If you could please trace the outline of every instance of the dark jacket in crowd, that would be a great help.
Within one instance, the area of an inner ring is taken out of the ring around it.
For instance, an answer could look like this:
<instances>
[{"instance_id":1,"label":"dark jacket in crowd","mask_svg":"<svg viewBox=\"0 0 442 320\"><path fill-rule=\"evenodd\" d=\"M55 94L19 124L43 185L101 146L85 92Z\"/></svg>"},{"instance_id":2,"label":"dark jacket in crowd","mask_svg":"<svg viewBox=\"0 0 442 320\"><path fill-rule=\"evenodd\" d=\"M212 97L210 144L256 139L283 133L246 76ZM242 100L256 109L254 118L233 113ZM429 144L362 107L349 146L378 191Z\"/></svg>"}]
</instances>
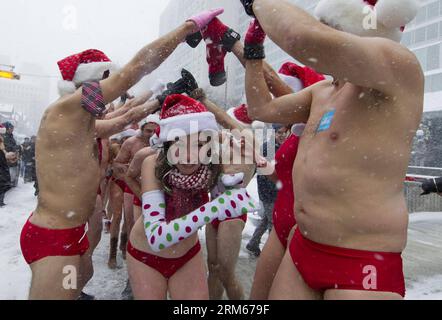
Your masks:
<instances>
[{"instance_id":1,"label":"dark jacket in crowd","mask_svg":"<svg viewBox=\"0 0 442 320\"><path fill-rule=\"evenodd\" d=\"M13 134L7 133L6 132L3 136L4 140L4 144L5 146L6 152L18 152L20 151L20 147L18 146L14 137ZM10 168L12 166L14 167L18 165L18 162L17 162L13 164L9 164Z\"/></svg>"},{"instance_id":2,"label":"dark jacket in crowd","mask_svg":"<svg viewBox=\"0 0 442 320\"><path fill-rule=\"evenodd\" d=\"M11 179L7 162L6 157L4 152L0 150L0 193L4 193L10 189L11 187Z\"/></svg>"},{"instance_id":3,"label":"dark jacket in crowd","mask_svg":"<svg viewBox=\"0 0 442 320\"><path fill-rule=\"evenodd\" d=\"M258 175L257 179L258 187L258 191L259 197L262 202L271 203L272 203L276 200L278 189L277 191L276 185L265 176L261 175ZM263 145L263 149L262 156L267 157L267 143L266 141ZM279 150L280 145L276 144L275 145L275 151Z\"/></svg>"},{"instance_id":4,"label":"dark jacket in crowd","mask_svg":"<svg viewBox=\"0 0 442 320\"><path fill-rule=\"evenodd\" d=\"M25 163L25 164L29 163L33 161L33 155L32 144L30 143L23 143L22 146L22 159Z\"/></svg>"}]
</instances>

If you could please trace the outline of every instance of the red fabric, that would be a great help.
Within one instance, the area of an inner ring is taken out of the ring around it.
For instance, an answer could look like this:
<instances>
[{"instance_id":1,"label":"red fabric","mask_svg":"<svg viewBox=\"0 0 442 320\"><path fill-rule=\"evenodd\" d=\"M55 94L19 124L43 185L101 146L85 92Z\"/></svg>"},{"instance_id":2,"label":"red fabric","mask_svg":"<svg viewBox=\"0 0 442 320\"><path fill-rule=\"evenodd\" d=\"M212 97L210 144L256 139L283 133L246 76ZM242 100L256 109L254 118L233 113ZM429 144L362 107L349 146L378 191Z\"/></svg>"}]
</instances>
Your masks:
<instances>
[{"instance_id":1,"label":"red fabric","mask_svg":"<svg viewBox=\"0 0 442 320\"><path fill-rule=\"evenodd\" d=\"M81 256L89 249L89 242L85 230L85 225L76 228L59 230L40 227L33 224L28 219L22 230L20 238L20 243L23 256L27 263L30 264L47 257L54 256Z\"/></svg>"},{"instance_id":2,"label":"red fabric","mask_svg":"<svg viewBox=\"0 0 442 320\"><path fill-rule=\"evenodd\" d=\"M245 44L263 44L265 40L266 36L266 34L262 28L258 20L254 19L250 24L245 37Z\"/></svg>"},{"instance_id":3,"label":"red fabric","mask_svg":"<svg viewBox=\"0 0 442 320\"><path fill-rule=\"evenodd\" d=\"M134 196L133 205L138 207L142 207L142 203L140 199L136 196Z\"/></svg>"},{"instance_id":4,"label":"red fabric","mask_svg":"<svg viewBox=\"0 0 442 320\"><path fill-rule=\"evenodd\" d=\"M110 62L111 60L102 52L98 50L94 49L90 49L80 53L72 55L61 60L57 62L58 65L63 78L63 80L70 81L74 80L75 74L77 69L80 64L84 64L96 62Z\"/></svg>"},{"instance_id":5,"label":"red fabric","mask_svg":"<svg viewBox=\"0 0 442 320\"><path fill-rule=\"evenodd\" d=\"M300 79L303 84L304 88L306 88L320 81L325 80L325 76L317 72L313 69L306 66L302 67L294 63L290 62L286 62L280 67L279 73L287 76L291 76Z\"/></svg>"},{"instance_id":6,"label":"red fabric","mask_svg":"<svg viewBox=\"0 0 442 320\"><path fill-rule=\"evenodd\" d=\"M254 122L249 118L248 113L247 104L242 104L234 109L233 113L236 119L246 124L252 125L251 124Z\"/></svg>"},{"instance_id":7,"label":"red fabric","mask_svg":"<svg viewBox=\"0 0 442 320\"><path fill-rule=\"evenodd\" d=\"M375 252L335 247L314 242L304 237L301 233L299 229L297 229L289 247L291 256L294 263L307 285L313 289L322 291L332 289L389 292L397 293L403 297L405 296L405 286L401 253L395 253ZM368 283L375 284L375 288L368 288L366 277L375 276L375 280ZM369 266L371 271L366 271Z\"/></svg>"},{"instance_id":8,"label":"red fabric","mask_svg":"<svg viewBox=\"0 0 442 320\"><path fill-rule=\"evenodd\" d=\"M168 96L164 102L161 112L160 118L163 120L171 117L188 114L199 113L208 111L206 107L202 103L187 96L179 94L174 94Z\"/></svg>"},{"instance_id":9,"label":"red fabric","mask_svg":"<svg viewBox=\"0 0 442 320\"><path fill-rule=\"evenodd\" d=\"M247 221L247 214L244 214L244 215L234 218L229 218L225 220L221 221L220 221L217 219L211 222L211 224L217 231L218 229L220 224L226 221L237 220L242 220L245 224Z\"/></svg>"},{"instance_id":10,"label":"red fabric","mask_svg":"<svg viewBox=\"0 0 442 320\"><path fill-rule=\"evenodd\" d=\"M135 195L134 194L128 185L125 183L124 193L131 195Z\"/></svg>"},{"instance_id":11,"label":"red fabric","mask_svg":"<svg viewBox=\"0 0 442 320\"><path fill-rule=\"evenodd\" d=\"M275 168L278 178L282 185L281 189L277 192L277 197L274 204L273 215L273 225L276 233L282 245L287 249L288 238L292 229L296 225L296 221L294 211L294 204L293 173L293 167L297 154L299 142L299 136L291 135L281 146L276 153L275 158L276 163Z\"/></svg>"},{"instance_id":12,"label":"red fabric","mask_svg":"<svg viewBox=\"0 0 442 320\"><path fill-rule=\"evenodd\" d=\"M96 138L96 140L98 151L98 158L100 165L102 162L103 154L103 150L102 139L100 138Z\"/></svg>"},{"instance_id":13,"label":"red fabric","mask_svg":"<svg viewBox=\"0 0 442 320\"><path fill-rule=\"evenodd\" d=\"M173 190L180 189L185 190L189 190L191 189L197 191L197 190L201 191L208 190L209 186L209 182L212 176L212 171L208 165L200 165L197 171L190 175L184 175L175 167L171 169L167 177L167 183L171 186Z\"/></svg>"},{"instance_id":14,"label":"red fabric","mask_svg":"<svg viewBox=\"0 0 442 320\"><path fill-rule=\"evenodd\" d=\"M207 192L198 190L193 190L173 189L173 192L170 194L166 193L166 221L169 222L175 219L180 218L185 215L197 209L205 204L209 201L209 197Z\"/></svg>"},{"instance_id":15,"label":"red fabric","mask_svg":"<svg viewBox=\"0 0 442 320\"><path fill-rule=\"evenodd\" d=\"M133 247L129 240L127 248L127 251L133 258L154 269L163 275L167 280L171 277L188 262L200 252L201 248L199 241L183 256L179 258L165 258L143 252Z\"/></svg>"},{"instance_id":16,"label":"red fabric","mask_svg":"<svg viewBox=\"0 0 442 320\"><path fill-rule=\"evenodd\" d=\"M202 32L203 37L207 44L207 60L209 67L209 74L211 75L219 73L225 73L225 69L224 60L227 53L222 44L222 38L229 28L221 22L218 18L214 18Z\"/></svg>"},{"instance_id":17,"label":"red fabric","mask_svg":"<svg viewBox=\"0 0 442 320\"><path fill-rule=\"evenodd\" d=\"M125 182L119 179L112 178L112 182L113 181L120 187L123 192L124 193L126 189L126 185L127 186Z\"/></svg>"}]
</instances>

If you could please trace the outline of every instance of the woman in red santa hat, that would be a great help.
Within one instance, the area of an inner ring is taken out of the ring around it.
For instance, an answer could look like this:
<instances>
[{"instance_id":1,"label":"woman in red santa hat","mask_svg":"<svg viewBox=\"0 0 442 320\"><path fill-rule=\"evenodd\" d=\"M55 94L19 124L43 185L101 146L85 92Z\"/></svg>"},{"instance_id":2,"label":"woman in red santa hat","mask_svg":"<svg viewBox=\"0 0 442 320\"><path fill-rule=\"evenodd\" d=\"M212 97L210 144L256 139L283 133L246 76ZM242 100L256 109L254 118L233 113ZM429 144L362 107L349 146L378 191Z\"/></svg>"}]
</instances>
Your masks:
<instances>
[{"instance_id":1,"label":"woman in red santa hat","mask_svg":"<svg viewBox=\"0 0 442 320\"><path fill-rule=\"evenodd\" d=\"M217 219L221 220L237 217L255 210L256 205L244 188L227 190L216 198L209 202L208 194L216 184L221 170L220 166L199 158L207 149L207 144L198 138L202 132L218 136L218 126L214 115L201 103L189 97L177 94L169 96L163 105L160 117L160 131L157 143L163 146L160 153L145 160L142 167L142 205L143 215L135 224L131 233L127 253L128 271L135 299L166 299L169 292L171 299L209 299L205 266L197 233L199 228Z\"/></svg>"}]
</instances>

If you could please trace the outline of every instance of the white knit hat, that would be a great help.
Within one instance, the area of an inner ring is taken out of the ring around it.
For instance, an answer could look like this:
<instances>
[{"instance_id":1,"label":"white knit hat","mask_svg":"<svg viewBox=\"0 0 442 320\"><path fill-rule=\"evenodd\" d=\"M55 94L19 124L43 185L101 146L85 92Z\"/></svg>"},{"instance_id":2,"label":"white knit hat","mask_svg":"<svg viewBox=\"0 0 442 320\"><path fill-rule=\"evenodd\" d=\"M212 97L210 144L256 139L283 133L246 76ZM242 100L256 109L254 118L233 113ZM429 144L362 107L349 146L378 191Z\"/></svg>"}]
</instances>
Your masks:
<instances>
[{"instance_id":1,"label":"white knit hat","mask_svg":"<svg viewBox=\"0 0 442 320\"><path fill-rule=\"evenodd\" d=\"M399 42L402 36L402 32L405 25L413 20L417 14L420 6L416 0L321 0L318 4L315 10L315 14L319 19L332 27L360 36L369 37L383 37ZM377 29L372 29L364 27L364 21L370 12L376 12L377 22Z\"/></svg>"},{"instance_id":2,"label":"white knit hat","mask_svg":"<svg viewBox=\"0 0 442 320\"><path fill-rule=\"evenodd\" d=\"M155 123L154 124L160 125L160 118L158 114L151 114L144 119L138 124L141 129L144 125L151 123Z\"/></svg>"}]
</instances>

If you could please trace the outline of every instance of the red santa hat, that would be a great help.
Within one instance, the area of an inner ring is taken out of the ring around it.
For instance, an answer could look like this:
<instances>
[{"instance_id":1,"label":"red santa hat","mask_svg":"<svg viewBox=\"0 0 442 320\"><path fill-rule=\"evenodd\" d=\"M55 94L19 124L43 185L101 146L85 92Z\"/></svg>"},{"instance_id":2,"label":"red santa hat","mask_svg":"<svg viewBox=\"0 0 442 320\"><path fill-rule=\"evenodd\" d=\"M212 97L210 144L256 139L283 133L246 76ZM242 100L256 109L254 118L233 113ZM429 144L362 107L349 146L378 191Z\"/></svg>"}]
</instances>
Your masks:
<instances>
[{"instance_id":1,"label":"red santa hat","mask_svg":"<svg viewBox=\"0 0 442 320\"><path fill-rule=\"evenodd\" d=\"M315 10L315 14L319 19L332 27L360 36L371 37L383 37L400 42L404 26L413 20L417 14L420 6L416 0L321 0L318 4ZM375 11L377 19L377 27L374 29L364 27L363 23L369 12L366 7L370 10Z\"/></svg>"},{"instance_id":2,"label":"red santa hat","mask_svg":"<svg viewBox=\"0 0 442 320\"><path fill-rule=\"evenodd\" d=\"M90 49L79 53L72 55L57 62L60 71L62 76L63 80L59 81L58 86L59 92L61 96L75 92L77 88L83 83L87 81L102 80L106 71L113 71L117 69L115 64L113 64L109 58L101 51L94 49Z\"/></svg>"},{"instance_id":3,"label":"red santa hat","mask_svg":"<svg viewBox=\"0 0 442 320\"><path fill-rule=\"evenodd\" d=\"M0 134L5 134L6 133L6 129L1 123L0 125Z\"/></svg>"},{"instance_id":4,"label":"red santa hat","mask_svg":"<svg viewBox=\"0 0 442 320\"><path fill-rule=\"evenodd\" d=\"M248 109L246 104L242 104L242 105L232 108L228 109L227 112L228 115L239 122L244 126L248 128L258 129L266 127L264 122L256 121L251 120L248 115Z\"/></svg>"},{"instance_id":5,"label":"red santa hat","mask_svg":"<svg viewBox=\"0 0 442 320\"><path fill-rule=\"evenodd\" d=\"M325 76L317 72L311 68L306 66L302 67L292 62L285 62L281 67L279 71L279 75L282 80L289 86L290 86L295 93L316 83L325 80Z\"/></svg>"},{"instance_id":6,"label":"red santa hat","mask_svg":"<svg viewBox=\"0 0 442 320\"><path fill-rule=\"evenodd\" d=\"M208 111L206 107L200 102L182 94L174 94L168 96L164 102L160 115L160 127L157 133L158 138L155 144L162 144L168 141L174 141L176 137L181 137L204 131L218 131L218 126L214 114Z\"/></svg>"}]
</instances>

